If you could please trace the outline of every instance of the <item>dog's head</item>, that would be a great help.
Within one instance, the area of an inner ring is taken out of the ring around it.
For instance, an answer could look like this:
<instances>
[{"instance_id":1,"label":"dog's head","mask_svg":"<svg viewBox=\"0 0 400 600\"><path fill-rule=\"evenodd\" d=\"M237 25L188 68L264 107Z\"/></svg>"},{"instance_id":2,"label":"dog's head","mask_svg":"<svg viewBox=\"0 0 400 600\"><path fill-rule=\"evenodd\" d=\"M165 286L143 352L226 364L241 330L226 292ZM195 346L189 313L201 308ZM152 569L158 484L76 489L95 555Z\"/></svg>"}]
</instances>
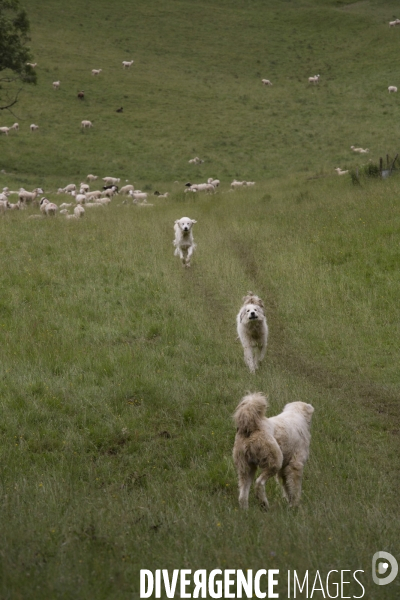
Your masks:
<instances>
[{"instance_id":1,"label":"dog's head","mask_svg":"<svg viewBox=\"0 0 400 600\"><path fill-rule=\"evenodd\" d=\"M253 304L257 305L263 309L264 309L264 305L262 300L256 295L252 292L250 290L244 298L243 296L243 305L248 304Z\"/></svg>"},{"instance_id":2,"label":"dog's head","mask_svg":"<svg viewBox=\"0 0 400 600\"><path fill-rule=\"evenodd\" d=\"M246 324L251 322L260 320L264 319L264 313L262 308L259 304L249 303L243 306L239 314L240 323Z\"/></svg>"},{"instance_id":3,"label":"dog's head","mask_svg":"<svg viewBox=\"0 0 400 600\"><path fill-rule=\"evenodd\" d=\"M197 221L186 217L184 217L180 219L175 221L175 224L179 226L180 230L184 233L188 233L191 229L193 224L197 223Z\"/></svg>"}]
</instances>

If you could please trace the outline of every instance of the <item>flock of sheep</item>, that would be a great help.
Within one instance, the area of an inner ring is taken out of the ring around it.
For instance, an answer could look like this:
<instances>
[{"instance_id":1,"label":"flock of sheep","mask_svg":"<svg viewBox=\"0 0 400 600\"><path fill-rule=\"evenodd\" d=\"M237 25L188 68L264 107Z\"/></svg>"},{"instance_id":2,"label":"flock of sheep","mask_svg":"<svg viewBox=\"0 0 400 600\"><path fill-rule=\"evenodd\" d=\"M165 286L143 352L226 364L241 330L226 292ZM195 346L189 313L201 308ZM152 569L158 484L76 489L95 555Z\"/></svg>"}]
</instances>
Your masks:
<instances>
[{"instance_id":1,"label":"flock of sheep","mask_svg":"<svg viewBox=\"0 0 400 600\"><path fill-rule=\"evenodd\" d=\"M44 196L40 197L44 192L42 188L38 187L31 191L21 188L17 191L13 191L5 186L0 194L0 215L10 210L23 210L30 206L39 207L40 213L29 217L30 219L50 216L63 215L68 219L78 219L83 217L87 208L106 206L111 202L112 198L124 196L123 204L127 204L131 198L133 204L137 206L152 207L153 203L148 203L148 193L134 187L131 183L120 187L120 178L106 176L102 178L103 188L90 191L90 185L98 179L97 175L89 174L86 179L89 183L81 182L78 188L74 182L57 190L56 195L65 194L71 196L71 201L59 205ZM208 178L206 183L185 183L184 192L199 193L197 192L216 193L220 183L220 179ZM230 185L230 191L240 188L255 186L255 181L240 181L234 180ZM160 199L168 198L169 192L162 193L155 191L153 195ZM18 202L11 203L9 199L13 194L18 196ZM68 212L73 209L73 215Z\"/></svg>"},{"instance_id":2,"label":"flock of sheep","mask_svg":"<svg viewBox=\"0 0 400 600\"><path fill-rule=\"evenodd\" d=\"M0 133L8 135L11 130L19 131L19 123L14 123L11 127L4 126L0 127ZM81 120L81 129L89 128L93 127L93 123L89 120ZM129 68L133 64L134 60L129 61L122 61L123 69ZM53 89L57 91L60 87L61 83L60 79L52 83ZM99 75L102 71L102 69L92 69L91 72L93 76ZM33 132L38 130L39 126L35 124L30 124L30 131ZM34 69L38 66L38 63L25 63L29 66ZM78 92L78 98L84 99L84 92ZM122 112L121 108L116 112Z\"/></svg>"}]
</instances>

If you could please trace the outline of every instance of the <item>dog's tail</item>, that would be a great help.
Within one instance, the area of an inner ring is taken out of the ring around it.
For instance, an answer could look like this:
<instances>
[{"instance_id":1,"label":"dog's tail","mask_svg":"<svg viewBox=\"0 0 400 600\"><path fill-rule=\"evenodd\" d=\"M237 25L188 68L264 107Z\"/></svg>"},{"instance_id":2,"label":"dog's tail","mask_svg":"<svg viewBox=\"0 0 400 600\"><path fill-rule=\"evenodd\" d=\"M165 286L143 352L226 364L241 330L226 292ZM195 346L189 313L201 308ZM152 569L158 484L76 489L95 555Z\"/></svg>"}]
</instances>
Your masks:
<instances>
[{"instance_id":1,"label":"dog's tail","mask_svg":"<svg viewBox=\"0 0 400 600\"><path fill-rule=\"evenodd\" d=\"M268 405L268 401L265 395L259 392L255 393L249 394L242 398L233 416L238 432L247 436L259 429L263 420Z\"/></svg>"}]
</instances>

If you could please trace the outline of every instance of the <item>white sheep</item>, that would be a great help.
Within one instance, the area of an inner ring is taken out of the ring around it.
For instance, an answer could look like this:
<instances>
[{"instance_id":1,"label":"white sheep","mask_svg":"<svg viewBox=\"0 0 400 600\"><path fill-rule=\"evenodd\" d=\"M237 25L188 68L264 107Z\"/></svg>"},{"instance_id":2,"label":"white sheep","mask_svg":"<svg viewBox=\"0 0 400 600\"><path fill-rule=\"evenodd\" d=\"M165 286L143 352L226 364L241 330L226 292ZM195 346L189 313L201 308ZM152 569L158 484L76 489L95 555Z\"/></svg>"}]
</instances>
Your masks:
<instances>
[{"instance_id":1,"label":"white sheep","mask_svg":"<svg viewBox=\"0 0 400 600\"><path fill-rule=\"evenodd\" d=\"M31 67L32 68L37 68L35 67L39 64L37 63L33 63L27 62L26 65Z\"/></svg>"},{"instance_id":2,"label":"white sheep","mask_svg":"<svg viewBox=\"0 0 400 600\"><path fill-rule=\"evenodd\" d=\"M69 184L63 188L59 188L57 192L59 195L59 193L63 193L72 194L72 192L76 192L76 185L74 184Z\"/></svg>"},{"instance_id":3,"label":"white sheep","mask_svg":"<svg viewBox=\"0 0 400 600\"><path fill-rule=\"evenodd\" d=\"M69 214L69 211L65 208L60 210L60 215L65 215Z\"/></svg>"},{"instance_id":4,"label":"white sheep","mask_svg":"<svg viewBox=\"0 0 400 600\"><path fill-rule=\"evenodd\" d=\"M96 191L88 192L86 194L86 198L87 200L91 200L96 199L101 197L101 191L99 190L94 190Z\"/></svg>"},{"instance_id":5,"label":"white sheep","mask_svg":"<svg viewBox=\"0 0 400 600\"><path fill-rule=\"evenodd\" d=\"M72 205L72 203L63 203L60 205L60 209L66 209L71 207Z\"/></svg>"},{"instance_id":6,"label":"white sheep","mask_svg":"<svg viewBox=\"0 0 400 600\"><path fill-rule=\"evenodd\" d=\"M239 187L243 187L247 185L247 182L245 181L240 181L234 180L231 184L231 188L234 189L238 188Z\"/></svg>"},{"instance_id":7,"label":"white sheep","mask_svg":"<svg viewBox=\"0 0 400 600\"><path fill-rule=\"evenodd\" d=\"M9 204L8 200L4 201L0 201L0 212L1 214L5 213L5 211L9 209Z\"/></svg>"},{"instance_id":8,"label":"white sheep","mask_svg":"<svg viewBox=\"0 0 400 600\"><path fill-rule=\"evenodd\" d=\"M272 86L273 84L269 81L271 80L266 79L262 79L262 83L265 85Z\"/></svg>"},{"instance_id":9,"label":"white sheep","mask_svg":"<svg viewBox=\"0 0 400 600\"><path fill-rule=\"evenodd\" d=\"M76 194L75 197L76 204L82 204L86 203L86 199L87 199L85 194Z\"/></svg>"},{"instance_id":10,"label":"white sheep","mask_svg":"<svg viewBox=\"0 0 400 600\"><path fill-rule=\"evenodd\" d=\"M13 124L9 129L12 130L19 131L19 125L17 122Z\"/></svg>"},{"instance_id":11,"label":"white sheep","mask_svg":"<svg viewBox=\"0 0 400 600\"><path fill-rule=\"evenodd\" d=\"M92 69L91 73L95 76L100 74L102 71L102 69Z\"/></svg>"},{"instance_id":12,"label":"white sheep","mask_svg":"<svg viewBox=\"0 0 400 600\"><path fill-rule=\"evenodd\" d=\"M213 185L214 187L215 188L219 186L220 182L220 180L211 178L210 177L207 181L208 183Z\"/></svg>"},{"instance_id":13,"label":"white sheep","mask_svg":"<svg viewBox=\"0 0 400 600\"><path fill-rule=\"evenodd\" d=\"M94 174L90 174L85 178L88 180L92 182L98 179L98 176L92 175Z\"/></svg>"},{"instance_id":14,"label":"white sheep","mask_svg":"<svg viewBox=\"0 0 400 600\"><path fill-rule=\"evenodd\" d=\"M126 196L129 192L130 191L134 191L134 186L130 184L129 185L123 186L119 191L120 194L125 194Z\"/></svg>"},{"instance_id":15,"label":"white sheep","mask_svg":"<svg viewBox=\"0 0 400 600\"><path fill-rule=\"evenodd\" d=\"M93 125L91 121L87 120L82 120L81 123L81 128L89 128L93 127Z\"/></svg>"},{"instance_id":16,"label":"white sheep","mask_svg":"<svg viewBox=\"0 0 400 600\"><path fill-rule=\"evenodd\" d=\"M51 203L47 198L43 198L40 202L40 208L41 212L47 216L53 216L57 215L58 207L55 203Z\"/></svg>"},{"instance_id":17,"label":"white sheep","mask_svg":"<svg viewBox=\"0 0 400 600\"><path fill-rule=\"evenodd\" d=\"M313 83L314 85L318 83L320 78L320 76L319 74L308 78L309 83Z\"/></svg>"},{"instance_id":18,"label":"white sheep","mask_svg":"<svg viewBox=\"0 0 400 600\"><path fill-rule=\"evenodd\" d=\"M147 198L148 194L144 192L136 191L129 191L128 195L132 197L133 198L133 202L137 204L138 200L146 201L147 203Z\"/></svg>"},{"instance_id":19,"label":"white sheep","mask_svg":"<svg viewBox=\"0 0 400 600\"><path fill-rule=\"evenodd\" d=\"M398 90L396 86L389 86L388 89L389 93L393 92L397 93Z\"/></svg>"},{"instance_id":20,"label":"white sheep","mask_svg":"<svg viewBox=\"0 0 400 600\"><path fill-rule=\"evenodd\" d=\"M156 191L155 190L154 195L157 196L159 198L164 199L168 198L169 194L168 192L164 193L165 194L160 194L160 192Z\"/></svg>"},{"instance_id":21,"label":"white sheep","mask_svg":"<svg viewBox=\"0 0 400 600\"><path fill-rule=\"evenodd\" d=\"M361 154L369 153L369 149L364 149L360 147L358 148L354 146L351 146L352 151L358 153L363 153Z\"/></svg>"},{"instance_id":22,"label":"white sheep","mask_svg":"<svg viewBox=\"0 0 400 600\"><path fill-rule=\"evenodd\" d=\"M76 218L81 218L83 217L85 213L85 209L81 205L77 205L74 209L74 214Z\"/></svg>"},{"instance_id":23,"label":"white sheep","mask_svg":"<svg viewBox=\"0 0 400 600\"><path fill-rule=\"evenodd\" d=\"M30 131L33 132L38 130L39 128L39 126L35 124L31 124L30 127Z\"/></svg>"},{"instance_id":24,"label":"white sheep","mask_svg":"<svg viewBox=\"0 0 400 600\"><path fill-rule=\"evenodd\" d=\"M189 164L196 164L196 165L204 163L204 160L202 160L198 157L195 157L195 158L188 160Z\"/></svg>"},{"instance_id":25,"label":"white sheep","mask_svg":"<svg viewBox=\"0 0 400 600\"><path fill-rule=\"evenodd\" d=\"M30 203L34 201L39 193L43 193L43 191L41 188L37 188L31 192L24 190L19 192L19 200L23 203Z\"/></svg>"},{"instance_id":26,"label":"white sheep","mask_svg":"<svg viewBox=\"0 0 400 600\"><path fill-rule=\"evenodd\" d=\"M10 129L9 127L3 126L4 127L0 127L0 133L3 133L8 136L8 132L9 134Z\"/></svg>"},{"instance_id":27,"label":"white sheep","mask_svg":"<svg viewBox=\"0 0 400 600\"><path fill-rule=\"evenodd\" d=\"M120 182L120 178L108 177L104 177L103 180L105 183L105 185L116 185Z\"/></svg>"},{"instance_id":28,"label":"white sheep","mask_svg":"<svg viewBox=\"0 0 400 600\"><path fill-rule=\"evenodd\" d=\"M391 21L389 23L389 27L394 27L400 24L400 19L395 19L397 20Z\"/></svg>"},{"instance_id":29,"label":"white sheep","mask_svg":"<svg viewBox=\"0 0 400 600\"><path fill-rule=\"evenodd\" d=\"M124 69L127 68L131 68L129 67L133 64L134 60L130 60L132 61L122 61L122 64Z\"/></svg>"},{"instance_id":30,"label":"white sheep","mask_svg":"<svg viewBox=\"0 0 400 600\"><path fill-rule=\"evenodd\" d=\"M340 177L341 176L346 174L350 171L346 170L341 170L339 167L334 169Z\"/></svg>"},{"instance_id":31,"label":"white sheep","mask_svg":"<svg viewBox=\"0 0 400 600\"><path fill-rule=\"evenodd\" d=\"M54 81L52 84L54 89L57 90L55 89L59 89L60 85L60 81L58 80L59 81Z\"/></svg>"},{"instance_id":32,"label":"white sheep","mask_svg":"<svg viewBox=\"0 0 400 600\"><path fill-rule=\"evenodd\" d=\"M83 182L81 182L80 185L80 193L82 193L86 192L90 190L90 186L87 184Z\"/></svg>"},{"instance_id":33,"label":"white sheep","mask_svg":"<svg viewBox=\"0 0 400 600\"><path fill-rule=\"evenodd\" d=\"M102 191L101 194L102 197L106 197L110 198L117 194L116 186L112 186L112 187Z\"/></svg>"}]
</instances>

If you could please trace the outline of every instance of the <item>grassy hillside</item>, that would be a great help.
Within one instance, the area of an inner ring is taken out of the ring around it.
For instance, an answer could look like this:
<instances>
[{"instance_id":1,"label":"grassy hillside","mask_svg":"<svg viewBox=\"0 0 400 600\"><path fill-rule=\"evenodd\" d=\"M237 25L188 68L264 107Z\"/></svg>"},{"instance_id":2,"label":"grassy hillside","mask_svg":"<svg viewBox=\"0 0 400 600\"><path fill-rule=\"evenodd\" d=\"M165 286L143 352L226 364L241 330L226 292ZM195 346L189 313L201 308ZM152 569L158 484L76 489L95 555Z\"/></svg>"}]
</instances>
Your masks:
<instances>
[{"instance_id":1,"label":"grassy hillside","mask_svg":"<svg viewBox=\"0 0 400 600\"><path fill-rule=\"evenodd\" d=\"M31 2L26 4L32 26L32 48L38 65L38 86L24 89L14 115L0 115L2 125L20 124L20 131L0 138L0 187L44 187L46 196L59 203L67 198L53 193L58 186L80 181L90 172L128 179L142 189L171 192L167 200L148 199L155 206L142 209L115 198L108 208L87 210L83 221L26 218L39 210L10 211L0 219L0 338L0 399L3 417L0 427L0 512L3 525L0 541L0 596L4 598L123 599L139 597L139 569L280 569L279 597L286 598L286 570L321 572L324 579L330 569L364 570L361 580L369 600L392 600L399 594L398 580L385 587L371 583L371 557L380 549L399 557L398 496L399 376L399 180L364 179L355 187L349 178L333 176L333 167L354 167L367 159L350 154L350 144L369 147L372 160L398 151L396 126L398 96L387 93L387 85L398 85L395 60L400 29L389 29L388 21L399 16L397 2L186 2ZM299 399L315 406L311 449L300 508L289 510L273 481L267 484L270 513L261 512L252 492L248 514L238 511L236 476L231 458L235 430L230 416L247 389L269 393L271 415L280 412L286 403ZM265 300L270 336L266 361L254 376L247 371L235 329L235 318L246 290L253 290ZM185 215L197 220L193 234L198 245L191 269L182 269L172 249L173 221ZM211 196L183 194L185 180L203 181L212 175L222 179L219 193ZM255 179L255 187L229 192L231 178ZM87 117L95 126L82 134L78 124ZM308 76L321 73L320 86L308 86ZM194 168L187 161L198 154L206 163ZM345 588L349 596L360 596L360 586ZM28 131L32 121L41 127L36 135ZM75 98L79 89L86 90L84 103ZM271 88L261 86L261 77L272 79ZM91 68L103 68L100 77L91 77ZM125 72L121 60L136 60ZM50 84L59 78L62 87L55 92Z\"/></svg>"}]
</instances>

